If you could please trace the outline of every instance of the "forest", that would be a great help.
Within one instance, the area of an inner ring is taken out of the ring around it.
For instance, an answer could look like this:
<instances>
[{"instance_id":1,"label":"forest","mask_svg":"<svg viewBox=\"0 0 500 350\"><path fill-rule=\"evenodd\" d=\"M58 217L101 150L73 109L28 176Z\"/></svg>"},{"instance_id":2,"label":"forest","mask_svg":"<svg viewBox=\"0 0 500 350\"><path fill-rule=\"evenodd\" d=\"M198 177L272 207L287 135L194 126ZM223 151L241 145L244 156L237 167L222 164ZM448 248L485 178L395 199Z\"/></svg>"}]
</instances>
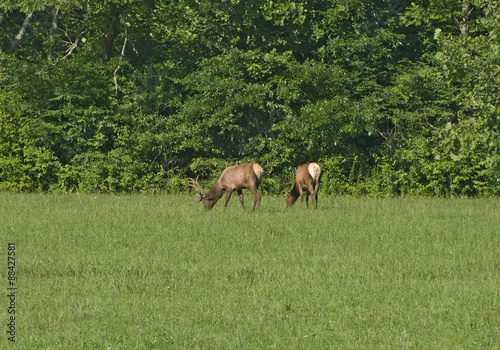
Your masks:
<instances>
[{"instance_id":1,"label":"forest","mask_svg":"<svg viewBox=\"0 0 500 350\"><path fill-rule=\"evenodd\" d=\"M214 180L226 166L249 161L258 162L264 170L262 192L277 195L292 183L296 166L313 160L323 168L322 193L343 195L490 196L500 194L500 2L496 0L181 0L1 0L0 5L0 190L31 192L175 193L188 190L187 177L199 175L205 183Z\"/></svg>"}]
</instances>

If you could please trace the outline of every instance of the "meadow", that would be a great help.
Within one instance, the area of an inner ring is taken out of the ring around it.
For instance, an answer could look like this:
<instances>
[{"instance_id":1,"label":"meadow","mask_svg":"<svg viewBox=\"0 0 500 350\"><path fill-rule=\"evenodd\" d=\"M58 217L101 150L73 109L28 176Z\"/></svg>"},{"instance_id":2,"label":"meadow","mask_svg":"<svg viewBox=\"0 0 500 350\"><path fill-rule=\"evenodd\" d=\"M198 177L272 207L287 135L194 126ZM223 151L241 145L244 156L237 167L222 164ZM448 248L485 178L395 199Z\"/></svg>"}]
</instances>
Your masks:
<instances>
[{"instance_id":1,"label":"meadow","mask_svg":"<svg viewBox=\"0 0 500 350\"><path fill-rule=\"evenodd\" d=\"M1 286L4 295L7 289L7 246L14 241L16 248L16 343L7 341L8 297L0 298L1 349L34 349L500 349L500 204L497 198L456 199L319 197L319 210L307 210L298 204L286 211L284 198L264 196L260 210L243 212L235 195L226 211L220 201L211 212L205 212L193 195L56 195L0 193ZM244 193L248 204L252 195Z\"/></svg>"}]
</instances>

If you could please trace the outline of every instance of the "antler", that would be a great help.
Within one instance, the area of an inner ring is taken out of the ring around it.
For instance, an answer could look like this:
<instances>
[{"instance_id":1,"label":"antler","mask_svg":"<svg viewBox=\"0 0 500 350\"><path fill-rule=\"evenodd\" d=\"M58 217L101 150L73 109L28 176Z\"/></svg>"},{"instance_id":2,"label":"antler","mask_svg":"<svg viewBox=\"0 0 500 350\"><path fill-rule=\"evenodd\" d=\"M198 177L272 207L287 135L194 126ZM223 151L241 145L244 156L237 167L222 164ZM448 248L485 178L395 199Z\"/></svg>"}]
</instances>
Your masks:
<instances>
[{"instance_id":1,"label":"antler","mask_svg":"<svg viewBox=\"0 0 500 350\"><path fill-rule=\"evenodd\" d=\"M197 179L189 178L188 177L189 182L189 186L191 187L199 194L200 198L198 201L203 201L204 199L204 194L203 190L201 186L198 182L198 179L199 175L195 178Z\"/></svg>"}]
</instances>

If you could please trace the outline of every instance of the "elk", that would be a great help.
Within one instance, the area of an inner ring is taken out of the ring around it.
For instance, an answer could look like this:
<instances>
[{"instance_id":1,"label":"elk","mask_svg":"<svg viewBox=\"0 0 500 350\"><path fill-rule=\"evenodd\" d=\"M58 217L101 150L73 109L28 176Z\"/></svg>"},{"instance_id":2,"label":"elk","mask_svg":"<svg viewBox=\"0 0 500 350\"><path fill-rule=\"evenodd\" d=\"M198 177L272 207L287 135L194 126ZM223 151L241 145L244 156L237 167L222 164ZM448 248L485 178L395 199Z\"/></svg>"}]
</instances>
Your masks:
<instances>
[{"instance_id":1,"label":"elk","mask_svg":"<svg viewBox=\"0 0 500 350\"><path fill-rule=\"evenodd\" d=\"M286 191L287 196L286 200L288 208L294 205L298 197L301 196L301 205L303 202L303 191L307 189L306 196L306 204L308 209L309 194L312 196L312 201L316 204L314 204L316 209L317 207L318 200L317 196L320 183L321 175L321 169L318 164L314 163L309 163L298 167L296 174L296 178L294 186L290 192Z\"/></svg>"},{"instance_id":2,"label":"elk","mask_svg":"<svg viewBox=\"0 0 500 350\"><path fill-rule=\"evenodd\" d=\"M239 199L245 211L245 207L242 189L250 189L254 196L254 202L253 209L254 211L257 204L260 208L261 194L257 191L262 178L263 170L257 163L247 163L239 165L231 166L224 169L218 179L206 195L198 182L199 174L196 179L188 178L189 184L200 196L197 202L203 202L206 210L211 210L218 200L223 196L223 192L226 191L225 207L226 209L233 190L238 192Z\"/></svg>"}]
</instances>

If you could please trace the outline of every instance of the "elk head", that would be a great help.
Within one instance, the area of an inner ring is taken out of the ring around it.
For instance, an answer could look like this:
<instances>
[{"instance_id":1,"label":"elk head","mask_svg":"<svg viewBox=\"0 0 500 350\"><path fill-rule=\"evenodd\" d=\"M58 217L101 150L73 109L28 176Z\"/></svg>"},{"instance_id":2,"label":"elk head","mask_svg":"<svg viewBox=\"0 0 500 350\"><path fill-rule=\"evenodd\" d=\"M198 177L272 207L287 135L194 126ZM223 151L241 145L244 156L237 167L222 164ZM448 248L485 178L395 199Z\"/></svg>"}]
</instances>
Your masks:
<instances>
[{"instance_id":1,"label":"elk head","mask_svg":"<svg viewBox=\"0 0 500 350\"><path fill-rule=\"evenodd\" d=\"M209 194L205 194L202 187L201 186L198 182L199 175L195 178L197 179L189 178L188 179L190 188L191 187L198 193L199 197L195 202L203 202L206 210L211 210L212 208L215 204L218 199L218 197L215 201L213 197L212 199L209 192Z\"/></svg>"}]
</instances>

